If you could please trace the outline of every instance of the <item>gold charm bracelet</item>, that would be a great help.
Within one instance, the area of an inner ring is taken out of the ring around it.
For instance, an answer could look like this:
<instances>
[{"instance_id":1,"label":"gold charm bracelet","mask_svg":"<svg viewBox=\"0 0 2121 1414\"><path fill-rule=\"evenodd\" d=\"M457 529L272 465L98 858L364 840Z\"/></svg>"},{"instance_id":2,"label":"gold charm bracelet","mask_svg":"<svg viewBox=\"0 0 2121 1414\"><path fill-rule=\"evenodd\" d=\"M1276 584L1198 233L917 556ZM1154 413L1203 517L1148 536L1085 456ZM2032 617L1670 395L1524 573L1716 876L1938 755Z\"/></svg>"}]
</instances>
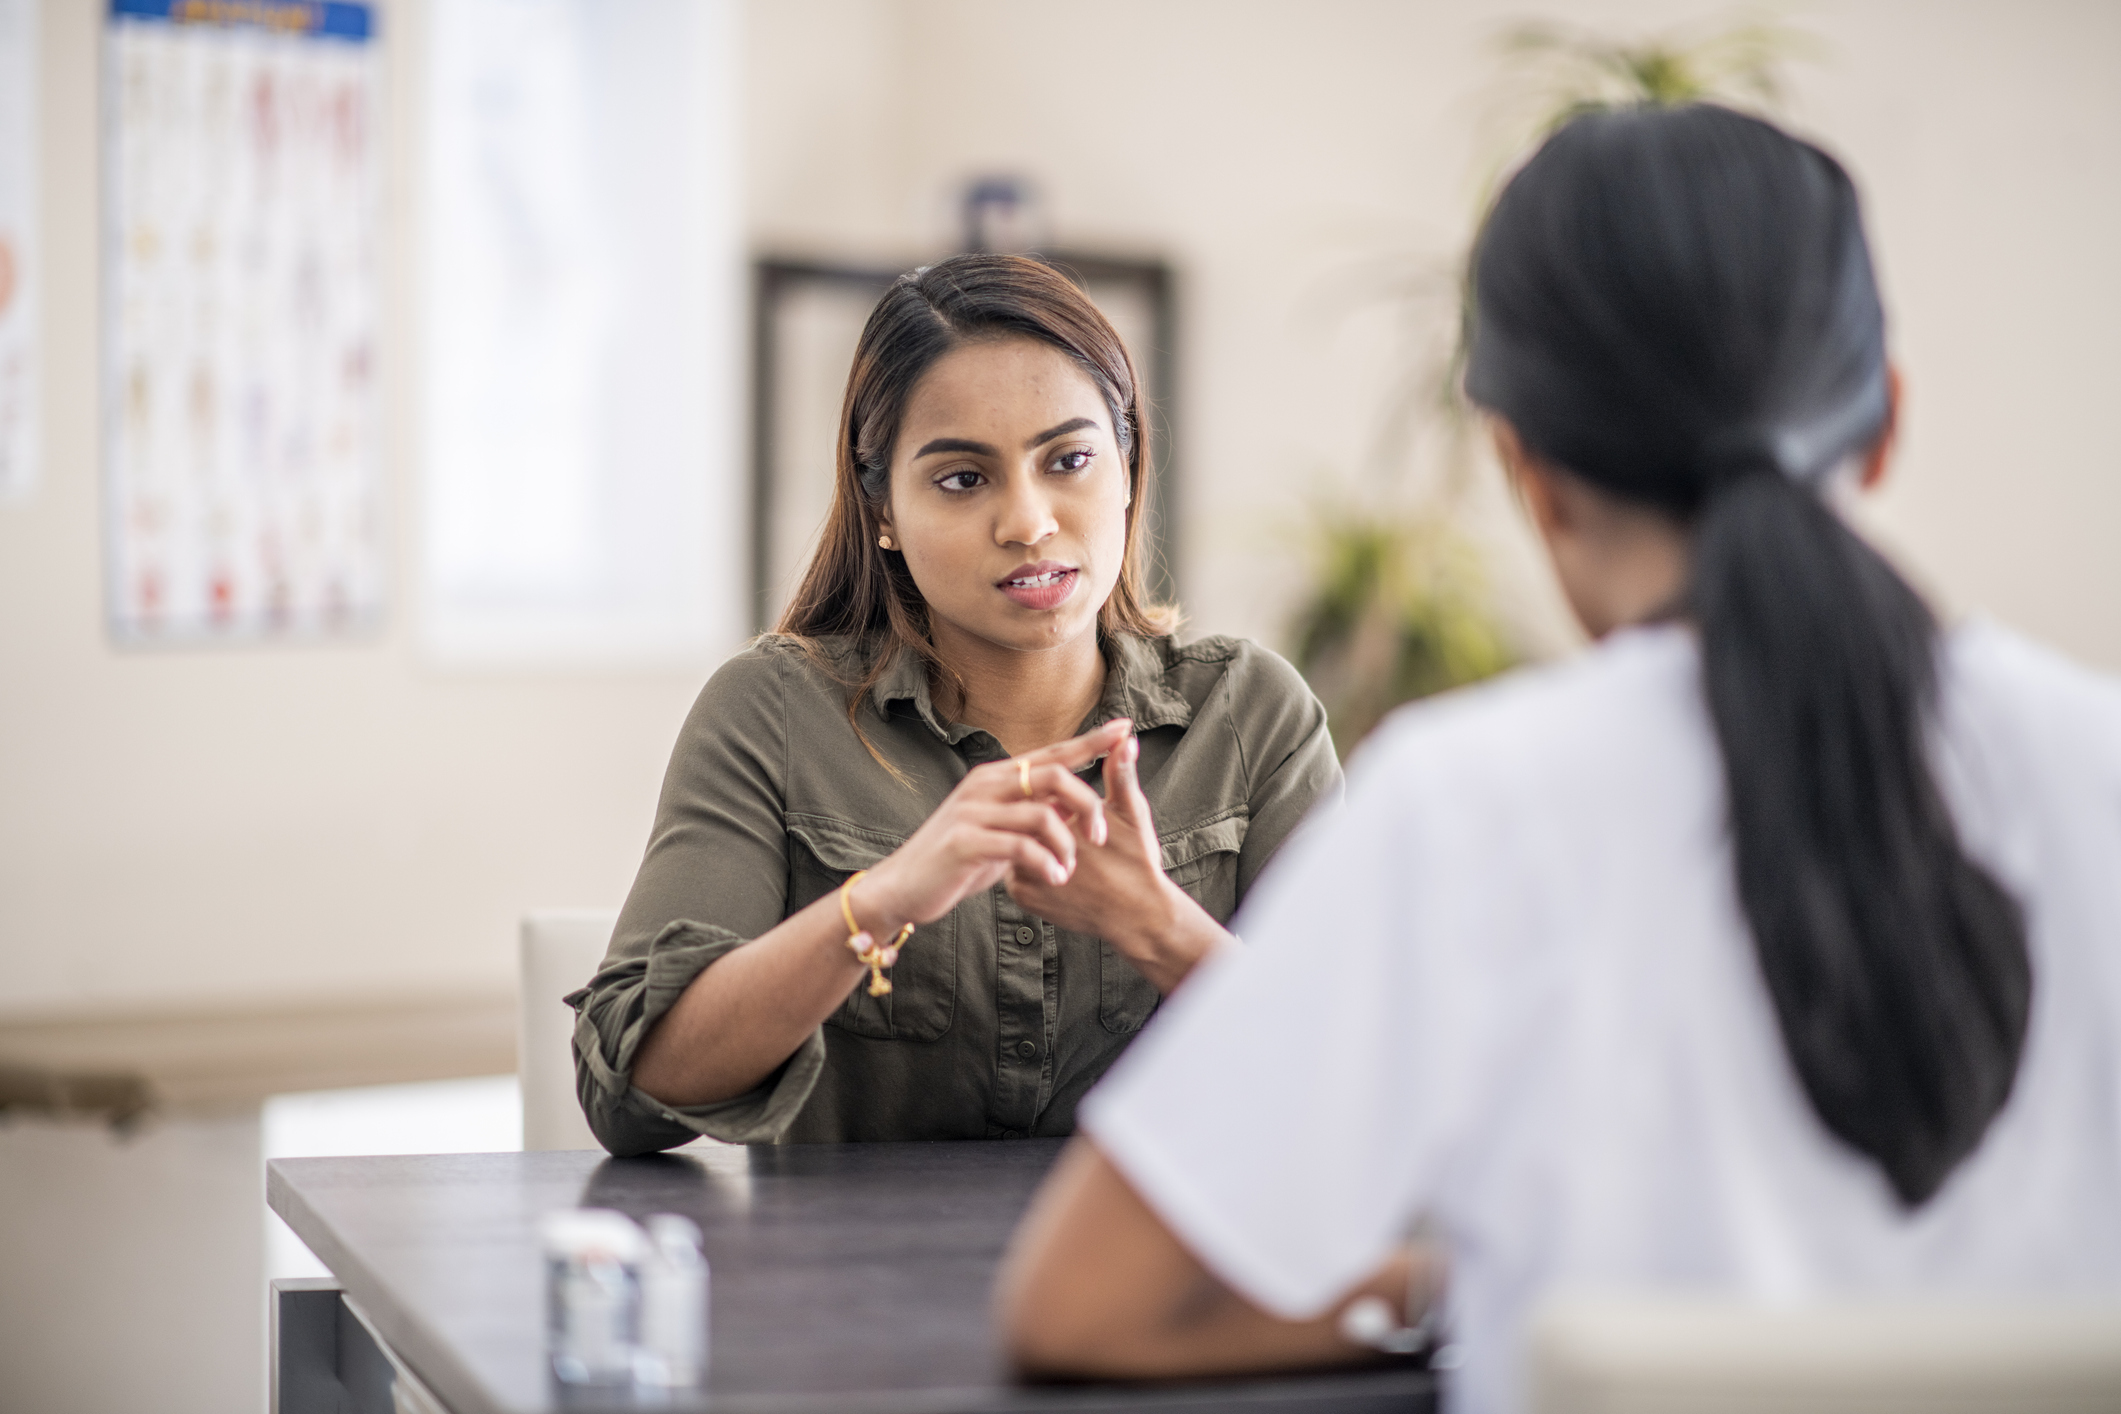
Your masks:
<instances>
[{"instance_id":1,"label":"gold charm bracelet","mask_svg":"<svg viewBox=\"0 0 2121 1414\"><path fill-rule=\"evenodd\" d=\"M881 997L892 992L892 984L883 969L894 962L899 949L915 931L915 925L908 921L889 944L877 943L872 936L866 949L859 940L867 936L855 920L850 903L850 889L869 871L860 869L843 883L838 892L840 908L849 933L847 944L859 961L869 967L871 975L867 993L873 997Z\"/></svg>"}]
</instances>

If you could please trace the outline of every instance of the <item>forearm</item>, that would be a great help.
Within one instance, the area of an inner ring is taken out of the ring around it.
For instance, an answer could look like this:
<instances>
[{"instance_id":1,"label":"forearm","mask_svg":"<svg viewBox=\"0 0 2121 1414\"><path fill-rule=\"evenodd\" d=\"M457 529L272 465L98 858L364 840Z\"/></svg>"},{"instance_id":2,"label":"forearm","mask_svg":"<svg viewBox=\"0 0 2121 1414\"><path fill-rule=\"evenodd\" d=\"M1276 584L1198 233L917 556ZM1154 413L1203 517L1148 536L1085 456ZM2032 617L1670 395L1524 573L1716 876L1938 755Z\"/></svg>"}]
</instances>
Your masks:
<instances>
[{"instance_id":1,"label":"forearm","mask_svg":"<svg viewBox=\"0 0 2121 1414\"><path fill-rule=\"evenodd\" d=\"M837 894L828 894L704 969L651 1030L634 1061L633 1083L664 1104L687 1106L712 1103L748 1093L779 1067L840 1004L865 971L848 946ZM858 910L863 926L881 927L882 919Z\"/></svg>"},{"instance_id":2,"label":"forearm","mask_svg":"<svg viewBox=\"0 0 2121 1414\"><path fill-rule=\"evenodd\" d=\"M1253 1306L1206 1271L1091 1143L1078 1140L1069 1149L1034 1201L1006 1259L998 1293L999 1316L1010 1350L1021 1367L1039 1373L1130 1378L1229 1373L1358 1362L1378 1358L1376 1352L1350 1341L1340 1332L1340 1314L1356 1299L1381 1296L1395 1312L1405 1309L1410 1268L1407 1254L1394 1257L1326 1312L1305 1321L1283 1321Z\"/></svg>"},{"instance_id":3,"label":"forearm","mask_svg":"<svg viewBox=\"0 0 2121 1414\"><path fill-rule=\"evenodd\" d=\"M1153 893L1140 906L1119 910L1099 934L1119 948L1157 989L1168 996L1206 956L1233 940L1232 935L1190 896L1159 873Z\"/></svg>"},{"instance_id":4,"label":"forearm","mask_svg":"<svg viewBox=\"0 0 2121 1414\"><path fill-rule=\"evenodd\" d=\"M1306 1321L1284 1321L1262 1311L1198 1268L1181 1284L1175 1281L1156 1290L1157 1305L1143 1312L1143 1321L1122 1326L1117 1323L1071 1345L1058 1342L1044 1351L1034 1339L1019 1354L1024 1369L1035 1373L1130 1379L1250 1373L1368 1363L1384 1358L1379 1351L1351 1342L1341 1331L1341 1317L1349 1305L1365 1297L1382 1297L1395 1312L1402 1310L1407 1290L1405 1264L1396 1262L1349 1292L1328 1311Z\"/></svg>"}]
</instances>

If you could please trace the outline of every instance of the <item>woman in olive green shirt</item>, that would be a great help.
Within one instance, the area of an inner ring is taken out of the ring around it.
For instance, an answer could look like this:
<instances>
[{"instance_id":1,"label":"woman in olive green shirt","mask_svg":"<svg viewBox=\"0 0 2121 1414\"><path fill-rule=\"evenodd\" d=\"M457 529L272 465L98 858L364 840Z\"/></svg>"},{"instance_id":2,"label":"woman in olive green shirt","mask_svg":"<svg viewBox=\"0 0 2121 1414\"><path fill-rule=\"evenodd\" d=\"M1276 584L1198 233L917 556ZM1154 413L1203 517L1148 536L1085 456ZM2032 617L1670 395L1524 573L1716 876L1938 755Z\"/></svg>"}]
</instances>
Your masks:
<instances>
[{"instance_id":1,"label":"woman in olive green shirt","mask_svg":"<svg viewBox=\"0 0 2121 1414\"><path fill-rule=\"evenodd\" d=\"M601 970L574 1003L579 1095L594 1132L618 1155L668 1148L703 1134L740 1142L1020 1137L1071 1133L1076 1103L1192 966L1231 939L1222 925L1295 824L1341 781L1322 708L1285 661L1245 641L1217 637L1181 646L1142 589L1140 525L1146 442L1132 364L1113 329L1070 281L1036 260L962 255L900 278L872 314L858 346L843 413L835 497L817 555L779 630L726 663L706 685L674 751L648 850Z\"/></svg>"}]
</instances>

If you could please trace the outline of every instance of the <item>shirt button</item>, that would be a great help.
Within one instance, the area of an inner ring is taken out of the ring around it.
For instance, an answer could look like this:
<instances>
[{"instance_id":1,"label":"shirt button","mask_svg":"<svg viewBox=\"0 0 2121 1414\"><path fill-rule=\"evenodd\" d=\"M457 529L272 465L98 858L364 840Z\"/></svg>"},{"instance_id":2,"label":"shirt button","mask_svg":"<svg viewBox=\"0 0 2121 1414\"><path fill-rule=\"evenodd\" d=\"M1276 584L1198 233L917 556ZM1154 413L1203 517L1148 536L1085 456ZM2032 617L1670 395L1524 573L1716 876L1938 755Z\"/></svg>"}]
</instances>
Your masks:
<instances>
[{"instance_id":1,"label":"shirt button","mask_svg":"<svg viewBox=\"0 0 2121 1414\"><path fill-rule=\"evenodd\" d=\"M1015 930L1016 941L1020 944L1027 946L1033 943L1037 936L1036 930L1027 925L1019 925Z\"/></svg>"},{"instance_id":2,"label":"shirt button","mask_svg":"<svg viewBox=\"0 0 2121 1414\"><path fill-rule=\"evenodd\" d=\"M1037 1055L1038 1048L1035 1042L1029 1040L1025 1040L1017 1044L1016 1050L1018 1054L1025 1059L1030 1059Z\"/></svg>"}]
</instances>

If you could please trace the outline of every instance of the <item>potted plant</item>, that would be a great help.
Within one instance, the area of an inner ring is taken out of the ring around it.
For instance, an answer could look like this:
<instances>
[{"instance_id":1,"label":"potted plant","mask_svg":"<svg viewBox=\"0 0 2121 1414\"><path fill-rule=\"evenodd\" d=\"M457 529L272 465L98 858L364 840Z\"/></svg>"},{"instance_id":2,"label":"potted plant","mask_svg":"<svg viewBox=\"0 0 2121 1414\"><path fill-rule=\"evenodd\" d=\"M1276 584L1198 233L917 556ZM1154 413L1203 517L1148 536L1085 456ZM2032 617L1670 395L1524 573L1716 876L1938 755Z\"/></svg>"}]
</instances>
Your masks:
<instances>
[{"instance_id":1,"label":"potted plant","mask_svg":"<svg viewBox=\"0 0 2121 1414\"><path fill-rule=\"evenodd\" d=\"M1394 706L1490 676L1520 661L1524 651L1498 611L1489 556L1464 514L1478 468L1474 423L1461 394L1469 239L1444 265L1418 263L1373 291L1370 302L1390 305L1406 333L1404 366L1380 425L1378 469L1363 492L1324 497L1314 509L1305 548L1310 586L1291 621L1290 656L1328 708L1335 743L1344 757ZM1514 24L1496 36L1501 68L1491 94L1501 136L1478 187L1481 211L1510 162L1547 133L1582 112L1611 107L1710 100L1770 110L1780 106L1785 63L1817 48L1809 35L1757 17L1627 41L1546 21Z\"/></svg>"}]
</instances>

